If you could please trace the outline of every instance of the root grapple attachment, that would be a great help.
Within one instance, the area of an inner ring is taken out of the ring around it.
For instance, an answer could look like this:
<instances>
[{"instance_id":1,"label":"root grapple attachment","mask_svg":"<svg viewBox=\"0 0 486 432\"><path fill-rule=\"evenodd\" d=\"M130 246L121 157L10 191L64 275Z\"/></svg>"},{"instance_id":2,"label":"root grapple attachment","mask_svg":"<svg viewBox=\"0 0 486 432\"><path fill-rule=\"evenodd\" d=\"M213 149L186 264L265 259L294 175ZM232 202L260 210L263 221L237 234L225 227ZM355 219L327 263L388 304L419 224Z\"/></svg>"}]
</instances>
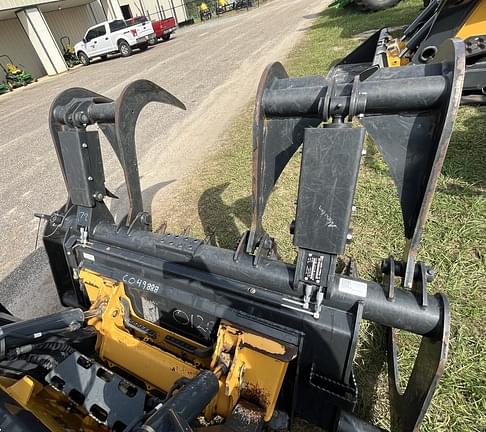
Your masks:
<instances>
[{"instance_id":1,"label":"root grapple attachment","mask_svg":"<svg viewBox=\"0 0 486 432\"><path fill-rule=\"evenodd\" d=\"M427 293L432 269L415 259L459 104L464 76L464 45L453 39L443 45L434 63L403 68L335 71L328 76L289 78L279 62L268 66L258 88L254 118L253 165L253 205L251 226L234 251L215 247L185 234L155 233L150 230L150 215L144 211L135 146L135 125L143 106L155 101L184 109L182 102L150 81L140 80L129 85L115 101L79 87L66 90L54 100L50 114L50 127L69 197L65 206L47 218L44 242L61 302L70 309L46 317L2 325L0 368L11 371L0 378L2 389L50 430L183 431L205 427L209 430L253 431L290 428L296 416L335 432L381 430L353 414L358 395L352 367L362 319L387 328L390 393L391 430L405 432L418 430L444 368L448 347L450 311L445 295ZM337 257L345 251L366 130L372 136L390 169L401 204L404 227L403 260L385 259L382 264L383 284L358 278L351 264L343 275L336 272ZM302 155L297 208L291 231L298 256L295 266L275 258L273 237L263 229L262 219L270 193L291 157L301 147ZM105 201L114 197L106 187L98 132L89 128L96 123L106 136L123 169L128 194L127 215L116 223ZM395 337L396 328L421 336L420 348L406 389L400 390Z\"/></svg>"}]
</instances>

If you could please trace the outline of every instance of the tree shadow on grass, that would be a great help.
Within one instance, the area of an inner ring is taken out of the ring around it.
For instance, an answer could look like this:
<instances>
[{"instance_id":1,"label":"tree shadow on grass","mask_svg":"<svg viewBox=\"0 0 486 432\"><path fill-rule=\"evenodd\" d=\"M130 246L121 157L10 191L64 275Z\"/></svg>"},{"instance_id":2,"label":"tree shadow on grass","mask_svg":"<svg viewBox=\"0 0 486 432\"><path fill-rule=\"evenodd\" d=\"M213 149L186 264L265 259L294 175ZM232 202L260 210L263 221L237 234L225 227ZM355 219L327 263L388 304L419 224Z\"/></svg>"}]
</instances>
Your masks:
<instances>
[{"instance_id":1,"label":"tree shadow on grass","mask_svg":"<svg viewBox=\"0 0 486 432\"><path fill-rule=\"evenodd\" d=\"M486 130L486 108L479 108L476 112L461 118L456 124L456 129L453 133L440 175L446 180L438 183L437 192L458 196L474 196L486 194L486 136L481 132ZM389 169L379 149L371 139L371 144L367 145L367 153L365 157L365 166L379 176L390 176ZM461 123L467 124L466 128L461 128Z\"/></svg>"},{"instance_id":2,"label":"tree shadow on grass","mask_svg":"<svg viewBox=\"0 0 486 432\"><path fill-rule=\"evenodd\" d=\"M230 183L224 183L217 186L207 189L201 196L198 202L198 210L199 216L205 235L210 238L217 245L224 248L233 249L242 235L236 223L236 220L240 220L245 227L249 227L251 220L251 196L238 199L232 204L226 204L222 196Z\"/></svg>"},{"instance_id":3,"label":"tree shadow on grass","mask_svg":"<svg viewBox=\"0 0 486 432\"><path fill-rule=\"evenodd\" d=\"M454 185L440 190L447 193L473 195L475 190L480 194L485 194L486 186L486 137L483 132L486 131L486 107L476 108L474 113L467 117L465 124L468 126L463 130L456 130L453 134L444 163L442 171L442 175L450 178L464 181L467 185L462 186L458 185Z\"/></svg>"},{"instance_id":4,"label":"tree shadow on grass","mask_svg":"<svg viewBox=\"0 0 486 432\"><path fill-rule=\"evenodd\" d=\"M358 404L356 410L358 415L365 420L373 422L373 410L378 400L384 396L379 391L378 383L380 375L386 370L385 366L387 362L386 345L386 329L381 325L370 321L366 330L367 337L364 338L362 344L360 345L358 354L361 358L358 364L354 369L358 386L362 391L358 391Z\"/></svg>"},{"instance_id":5,"label":"tree shadow on grass","mask_svg":"<svg viewBox=\"0 0 486 432\"><path fill-rule=\"evenodd\" d=\"M311 30L332 28L336 35L342 38L352 38L359 34L367 32L374 28L379 29L385 27L399 27L409 24L420 12L420 7L416 5L408 5L402 4L395 8L373 13L365 13L356 8L353 4L343 9L331 8L326 9L318 15L321 18L314 24L307 28Z\"/></svg>"}]
</instances>

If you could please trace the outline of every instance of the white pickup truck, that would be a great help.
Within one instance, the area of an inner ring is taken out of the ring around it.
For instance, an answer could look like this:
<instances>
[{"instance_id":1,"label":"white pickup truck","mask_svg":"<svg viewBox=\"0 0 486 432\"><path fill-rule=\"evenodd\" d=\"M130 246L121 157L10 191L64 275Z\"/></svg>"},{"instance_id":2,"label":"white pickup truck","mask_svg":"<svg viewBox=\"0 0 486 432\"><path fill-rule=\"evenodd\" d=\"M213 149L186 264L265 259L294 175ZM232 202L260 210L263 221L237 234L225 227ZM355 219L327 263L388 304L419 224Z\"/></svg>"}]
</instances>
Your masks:
<instances>
[{"instance_id":1,"label":"white pickup truck","mask_svg":"<svg viewBox=\"0 0 486 432\"><path fill-rule=\"evenodd\" d=\"M106 58L108 54L118 52L124 57L130 56L134 47L143 50L147 49L151 40L155 39L155 33L150 20L132 25L127 24L125 20L113 20L98 24L88 29L82 41L77 43L74 48L77 56L83 65L89 65L90 61L95 57L99 57Z\"/></svg>"}]
</instances>

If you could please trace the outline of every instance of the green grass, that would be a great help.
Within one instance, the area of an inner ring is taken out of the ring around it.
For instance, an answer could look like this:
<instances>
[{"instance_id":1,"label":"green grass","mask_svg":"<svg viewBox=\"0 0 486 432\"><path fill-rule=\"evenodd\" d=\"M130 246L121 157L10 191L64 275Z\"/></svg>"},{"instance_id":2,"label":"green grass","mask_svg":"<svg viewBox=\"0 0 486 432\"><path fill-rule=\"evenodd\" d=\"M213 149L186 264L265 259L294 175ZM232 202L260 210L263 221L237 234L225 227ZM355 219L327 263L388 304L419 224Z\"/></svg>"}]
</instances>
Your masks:
<instances>
[{"instance_id":1,"label":"green grass","mask_svg":"<svg viewBox=\"0 0 486 432\"><path fill-rule=\"evenodd\" d=\"M441 291L448 295L452 312L452 323L449 358L445 372L422 427L423 431L486 431L486 378L485 331L486 301L486 120L485 109L462 107L459 114L424 236L420 259L434 266L438 274L430 288L432 292ZM188 179L186 188L176 197L176 201L185 205L171 209L168 223L171 230L190 226L194 236L212 236L217 244L231 249L235 246L242 231L249 227L251 199L251 106L238 117L224 138L222 148L216 156L202 166L195 177ZM353 219L354 241L346 252L357 259L361 277L374 278L377 263L390 254L399 255L403 248L402 225L398 201L385 164L369 142L368 152L360 174L356 198L357 211ZM346 54L359 43L355 35L373 28L405 25L418 13L420 1L404 1L394 9L378 13L364 15L351 8L343 10L327 9L312 23L302 42L293 50L285 64L290 75L325 74L332 62ZM358 410L361 415L384 427L388 426L386 373L380 349L382 345L380 329L373 325L364 325L356 365L358 380L361 389ZM291 262L295 255L287 228L295 213L294 203L299 173L299 157L296 156L280 180L268 206L265 221L266 230L276 238L282 258ZM403 336L400 340L404 348L399 356L406 376L410 372L417 338Z\"/></svg>"}]
</instances>

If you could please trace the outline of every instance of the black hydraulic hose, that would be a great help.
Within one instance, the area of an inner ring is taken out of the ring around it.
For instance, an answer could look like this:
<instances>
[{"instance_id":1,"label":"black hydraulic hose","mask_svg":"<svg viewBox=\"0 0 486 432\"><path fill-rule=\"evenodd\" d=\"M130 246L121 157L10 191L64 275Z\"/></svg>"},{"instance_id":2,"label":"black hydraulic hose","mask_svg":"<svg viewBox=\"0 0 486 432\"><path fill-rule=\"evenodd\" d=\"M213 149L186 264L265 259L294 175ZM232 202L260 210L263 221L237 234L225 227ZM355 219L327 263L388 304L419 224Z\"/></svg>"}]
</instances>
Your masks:
<instances>
[{"instance_id":1,"label":"black hydraulic hose","mask_svg":"<svg viewBox=\"0 0 486 432\"><path fill-rule=\"evenodd\" d=\"M406 39L414 33L419 27L424 25L436 11L438 6L438 0L431 0L425 9L421 11L421 12L407 27L403 32L401 39L402 41Z\"/></svg>"},{"instance_id":2,"label":"black hydraulic hose","mask_svg":"<svg viewBox=\"0 0 486 432\"><path fill-rule=\"evenodd\" d=\"M13 359L18 358L30 361L29 358L31 359L49 357L56 364L64 360L70 355L75 352L74 348L65 343L57 342L46 342L44 343L24 345L13 350L8 351L7 356L8 359Z\"/></svg>"},{"instance_id":3,"label":"black hydraulic hose","mask_svg":"<svg viewBox=\"0 0 486 432\"><path fill-rule=\"evenodd\" d=\"M60 363L51 355L45 354L26 354L18 357L20 359L25 361L29 363L35 364L39 366L47 371L50 371Z\"/></svg>"},{"instance_id":4,"label":"black hydraulic hose","mask_svg":"<svg viewBox=\"0 0 486 432\"><path fill-rule=\"evenodd\" d=\"M11 323L0 327L0 358L5 356L6 352L17 347L40 339L48 335L54 334L68 329L76 330L84 323L85 317L84 312L78 308L76 309L71 309L56 313L47 316Z\"/></svg>"}]
</instances>

